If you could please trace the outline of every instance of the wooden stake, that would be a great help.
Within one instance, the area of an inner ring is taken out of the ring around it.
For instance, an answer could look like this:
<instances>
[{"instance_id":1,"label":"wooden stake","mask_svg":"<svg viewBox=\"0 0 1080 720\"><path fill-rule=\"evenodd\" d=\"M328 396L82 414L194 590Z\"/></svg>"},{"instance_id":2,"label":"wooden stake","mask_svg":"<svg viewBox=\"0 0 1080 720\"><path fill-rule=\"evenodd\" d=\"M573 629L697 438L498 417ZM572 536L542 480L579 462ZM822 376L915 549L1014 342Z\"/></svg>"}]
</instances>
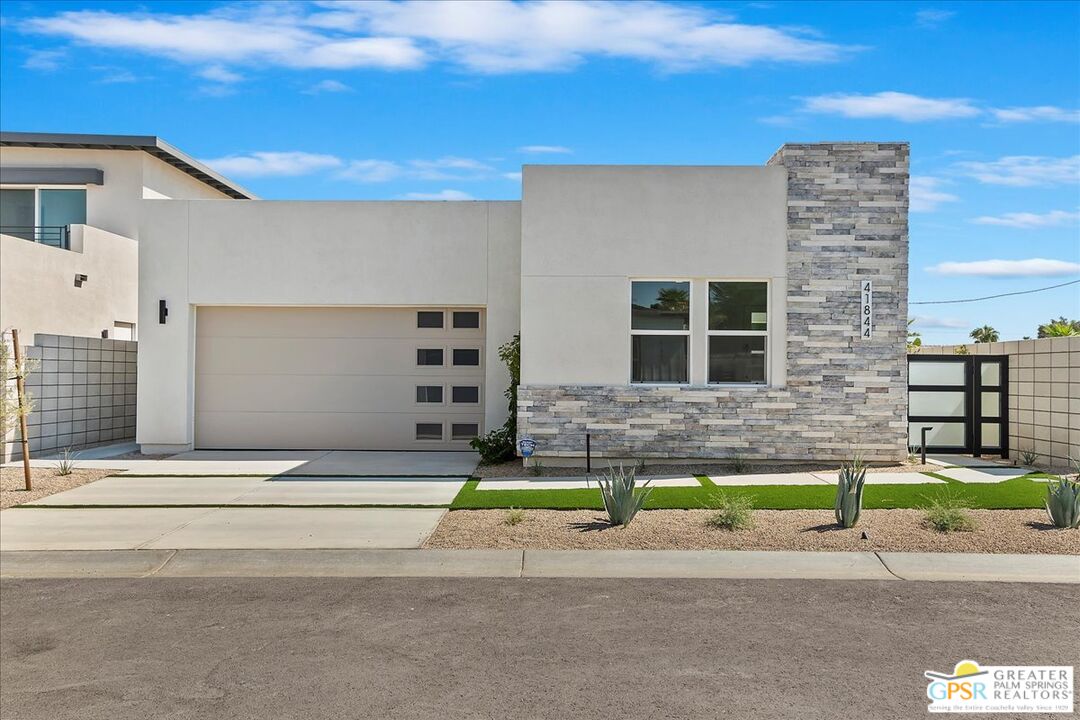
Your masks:
<instances>
[{"instance_id":1,"label":"wooden stake","mask_svg":"<svg viewBox=\"0 0 1080 720\"><path fill-rule=\"evenodd\" d=\"M22 357L22 351L19 341L18 329L11 329L14 349L14 358L16 373L17 400L19 413L19 421L24 471L25 491L32 491L32 484L26 415L24 411L26 406Z\"/></svg>"}]
</instances>

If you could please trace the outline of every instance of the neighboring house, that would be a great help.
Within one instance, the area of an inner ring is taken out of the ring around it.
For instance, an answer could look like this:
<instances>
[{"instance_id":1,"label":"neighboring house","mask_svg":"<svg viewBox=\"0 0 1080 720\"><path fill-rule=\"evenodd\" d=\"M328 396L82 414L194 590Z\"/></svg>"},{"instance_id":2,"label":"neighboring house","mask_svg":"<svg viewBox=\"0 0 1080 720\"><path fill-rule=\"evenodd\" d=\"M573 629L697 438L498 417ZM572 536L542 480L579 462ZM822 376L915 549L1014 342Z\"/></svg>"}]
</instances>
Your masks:
<instances>
[{"instance_id":1,"label":"neighboring house","mask_svg":"<svg viewBox=\"0 0 1080 720\"><path fill-rule=\"evenodd\" d=\"M139 212L143 198L246 199L254 196L156 137L136 136L1 132L0 137L0 329L18 328L23 342L30 345L36 333L131 340L137 337L137 303Z\"/></svg>"},{"instance_id":2,"label":"neighboring house","mask_svg":"<svg viewBox=\"0 0 1080 720\"><path fill-rule=\"evenodd\" d=\"M520 331L519 434L535 438L537 455L553 463L584 456L587 433L594 453L610 458L748 458L833 461L860 451L870 460L897 460L907 455L907 368L908 146L903 143L785 144L764 167L525 166L521 202L211 202L200 200L146 200L140 231L138 441L147 452L195 448L464 449L471 438L503 424L508 377L496 349Z\"/></svg>"}]
</instances>

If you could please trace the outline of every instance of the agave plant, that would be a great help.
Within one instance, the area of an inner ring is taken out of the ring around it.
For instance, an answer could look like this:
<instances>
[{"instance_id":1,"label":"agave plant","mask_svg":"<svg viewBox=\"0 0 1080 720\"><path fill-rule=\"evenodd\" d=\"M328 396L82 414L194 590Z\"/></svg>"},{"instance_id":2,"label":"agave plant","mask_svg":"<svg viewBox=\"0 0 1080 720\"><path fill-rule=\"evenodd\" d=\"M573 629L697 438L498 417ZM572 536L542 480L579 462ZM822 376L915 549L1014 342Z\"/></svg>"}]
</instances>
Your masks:
<instances>
[{"instance_id":1,"label":"agave plant","mask_svg":"<svg viewBox=\"0 0 1080 720\"><path fill-rule=\"evenodd\" d=\"M1064 477L1049 480L1047 497L1045 503L1046 508L1054 527L1075 529L1080 528L1080 479L1074 481Z\"/></svg>"},{"instance_id":2,"label":"agave plant","mask_svg":"<svg viewBox=\"0 0 1080 720\"><path fill-rule=\"evenodd\" d=\"M834 507L836 522L845 528L851 528L857 523L861 511L863 490L866 474L866 469L863 464L861 456L856 454L850 464L843 465L840 470Z\"/></svg>"},{"instance_id":3,"label":"agave plant","mask_svg":"<svg viewBox=\"0 0 1080 720\"><path fill-rule=\"evenodd\" d=\"M635 467L626 472L621 465L617 471L611 465L605 475L596 476L601 492L605 510L612 525L628 526L653 490L647 486L651 480L646 481L637 487Z\"/></svg>"}]
</instances>

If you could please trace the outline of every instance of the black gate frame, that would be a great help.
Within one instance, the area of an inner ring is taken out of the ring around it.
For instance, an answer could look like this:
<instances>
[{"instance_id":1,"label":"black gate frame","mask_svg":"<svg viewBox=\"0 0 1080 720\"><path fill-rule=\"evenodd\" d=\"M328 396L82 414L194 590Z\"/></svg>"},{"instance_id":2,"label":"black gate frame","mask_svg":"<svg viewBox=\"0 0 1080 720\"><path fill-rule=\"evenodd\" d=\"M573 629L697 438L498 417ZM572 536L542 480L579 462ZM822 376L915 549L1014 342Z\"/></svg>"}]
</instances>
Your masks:
<instances>
[{"instance_id":1,"label":"black gate frame","mask_svg":"<svg viewBox=\"0 0 1080 720\"><path fill-rule=\"evenodd\" d=\"M1008 407L1008 392L1009 374L1008 355L924 355L912 354L908 356L909 367L911 362L947 362L964 363L964 397L965 441L964 446L927 446L926 451L933 453L959 453L970 454L977 457L983 454L981 439L982 410L981 395L983 391L998 392L999 404L997 421L999 426L999 446L987 449L1000 453L1002 458L1009 458ZM1000 363L999 385L993 386L981 384L981 365L987 362ZM957 422L957 417L929 416L911 416L909 398L908 424L951 422ZM908 391L931 391L956 392L959 386L945 385L912 385L909 380Z\"/></svg>"}]
</instances>

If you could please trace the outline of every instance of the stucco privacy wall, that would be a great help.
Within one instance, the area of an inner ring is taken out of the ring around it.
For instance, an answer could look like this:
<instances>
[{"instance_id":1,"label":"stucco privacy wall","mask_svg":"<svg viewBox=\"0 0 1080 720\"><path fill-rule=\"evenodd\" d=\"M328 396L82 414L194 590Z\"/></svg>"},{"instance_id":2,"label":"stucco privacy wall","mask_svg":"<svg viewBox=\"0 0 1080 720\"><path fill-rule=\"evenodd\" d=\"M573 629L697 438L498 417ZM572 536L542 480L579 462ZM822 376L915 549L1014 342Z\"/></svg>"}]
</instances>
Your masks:
<instances>
[{"instance_id":1,"label":"stucco privacy wall","mask_svg":"<svg viewBox=\"0 0 1080 720\"><path fill-rule=\"evenodd\" d=\"M1009 368L1008 417L1010 458L1020 461L1025 450L1037 453L1036 466L1061 471L1071 468L1070 458L1080 459L1080 336L963 345L971 355L1007 355ZM923 346L918 355L953 355L959 345Z\"/></svg>"},{"instance_id":2,"label":"stucco privacy wall","mask_svg":"<svg viewBox=\"0 0 1080 720\"><path fill-rule=\"evenodd\" d=\"M136 365L137 343L108 339L36 334L33 345L24 347L25 356L39 363L38 369L27 376L26 389L33 402L33 410L27 417L29 446L32 453L51 453L67 448L77 449L83 446L134 439L136 418ZM0 459L9 460L19 452L17 429L0 440Z\"/></svg>"},{"instance_id":3,"label":"stucco privacy wall","mask_svg":"<svg viewBox=\"0 0 1080 720\"><path fill-rule=\"evenodd\" d=\"M778 205L786 214L785 233L775 249L784 256L781 299L771 298L770 335L774 356L782 357L786 378L768 387L648 386L628 384L628 317L614 329L601 327L604 314L627 309L627 276L738 278L742 273L760 277L771 254L738 245L736 252L709 253L715 229L703 221L674 233L662 225L650 226L661 252L632 267L633 252L623 255L624 266L603 282L605 298L579 294L591 304L570 303L562 309L597 319L591 335L579 323L558 347L552 347L555 337L536 317L550 300L561 308L557 295L572 291L566 282L539 287L530 275L537 266L531 254L558 240L531 222L533 197L526 168L523 231L523 386L519 393L519 433L533 436L540 456L582 456L586 431L591 432L594 454L610 457L726 457L738 453L749 459L833 460L849 457L857 448L870 460L897 460L906 454L906 377L908 145L900 143L785 144L768 163L786 178L786 190ZM611 343L616 349L616 371L604 376L593 372L560 374L553 368L571 362L568 354L592 343ZM872 339L859 338L860 282L865 278L874 282L874 326ZM698 203L750 202L736 191L729 201L713 186L694 195ZM695 269L683 270L669 258L689 257ZM631 201L617 209L639 219ZM786 325L779 331L777 321L786 313ZM588 256L588 244L574 259ZM573 206L548 211L572 212Z\"/></svg>"},{"instance_id":4,"label":"stucco privacy wall","mask_svg":"<svg viewBox=\"0 0 1080 720\"><path fill-rule=\"evenodd\" d=\"M501 392L509 380L494 350L517 331L519 314L520 206L515 202L225 202L194 200L145 200L140 227L140 365L138 443L151 449L191 447L193 440L194 330L197 306L263 306L486 307L485 422L488 428L502 424L507 412ZM164 299L170 308L166 325L158 324L158 301Z\"/></svg>"},{"instance_id":5,"label":"stucco privacy wall","mask_svg":"<svg viewBox=\"0 0 1080 720\"><path fill-rule=\"evenodd\" d=\"M71 227L71 250L66 250L7 235L0 235L0 328L16 327L24 338L32 338L36 332L98 337L104 329L113 332L114 322L136 323L137 313L137 289L138 245L135 240L86 225L76 225ZM74 282L75 274L87 275L87 280L78 288Z\"/></svg>"}]
</instances>

